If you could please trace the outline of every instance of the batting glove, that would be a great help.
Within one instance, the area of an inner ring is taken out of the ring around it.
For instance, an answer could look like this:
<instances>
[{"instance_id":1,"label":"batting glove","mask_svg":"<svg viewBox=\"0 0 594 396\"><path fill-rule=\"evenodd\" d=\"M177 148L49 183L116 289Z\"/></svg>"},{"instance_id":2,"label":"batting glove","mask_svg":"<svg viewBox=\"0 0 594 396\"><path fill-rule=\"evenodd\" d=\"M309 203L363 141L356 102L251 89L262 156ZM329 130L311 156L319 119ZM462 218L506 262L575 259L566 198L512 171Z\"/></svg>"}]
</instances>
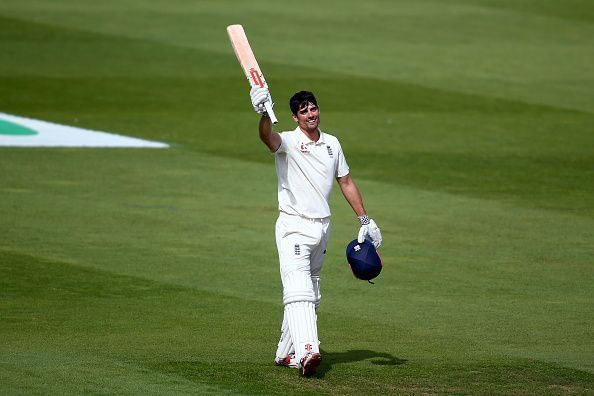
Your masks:
<instances>
[{"instance_id":1,"label":"batting glove","mask_svg":"<svg viewBox=\"0 0 594 396\"><path fill-rule=\"evenodd\" d=\"M358 234L358 243L363 243L366 238L370 240L376 249L380 247L382 242L382 238L381 233L379 228L376 224L373 219L370 219L367 215L363 215L358 217L360 222L361 227Z\"/></svg>"},{"instance_id":2,"label":"batting glove","mask_svg":"<svg viewBox=\"0 0 594 396\"><path fill-rule=\"evenodd\" d=\"M255 86L251 88L250 95L251 101L255 112L261 115L265 114L266 110L264 104L266 102L271 100L270 94L268 88L258 87L260 86Z\"/></svg>"}]
</instances>

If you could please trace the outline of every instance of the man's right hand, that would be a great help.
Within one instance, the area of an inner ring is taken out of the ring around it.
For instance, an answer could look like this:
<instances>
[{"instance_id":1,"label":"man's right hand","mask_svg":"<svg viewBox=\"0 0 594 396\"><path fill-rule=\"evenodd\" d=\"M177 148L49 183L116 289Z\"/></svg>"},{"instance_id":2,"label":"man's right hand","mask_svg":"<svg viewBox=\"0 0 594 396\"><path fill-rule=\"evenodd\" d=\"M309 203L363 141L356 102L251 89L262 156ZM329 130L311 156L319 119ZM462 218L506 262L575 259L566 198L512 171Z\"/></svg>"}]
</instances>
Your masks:
<instances>
[{"instance_id":1,"label":"man's right hand","mask_svg":"<svg viewBox=\"0 0 594 396\"><path fill-rule=\"evenodd\" d=\"M264 104L266 102L271 100L270 95L268 88L258 87L260 86L255 86L251 88L250 95L251 101L255 112L261 115L265 114L266 110Z\"/></svg>"}]
</instances>

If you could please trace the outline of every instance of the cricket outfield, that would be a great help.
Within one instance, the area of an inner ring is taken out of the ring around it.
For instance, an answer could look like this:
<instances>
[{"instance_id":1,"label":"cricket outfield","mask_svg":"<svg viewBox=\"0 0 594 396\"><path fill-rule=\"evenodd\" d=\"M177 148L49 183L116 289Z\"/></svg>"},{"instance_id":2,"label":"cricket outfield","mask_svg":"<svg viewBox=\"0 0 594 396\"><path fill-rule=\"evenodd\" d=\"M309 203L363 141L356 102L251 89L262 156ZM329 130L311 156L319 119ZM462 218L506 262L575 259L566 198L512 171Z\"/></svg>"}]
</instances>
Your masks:
<instances>
[{"instance_id":1,"label":"cricket outfield","mask_svg":"<svg viewBox=\"0 0 594 396\"><path fill-rule=\"evenodd\" d=\"M98 3L63 0L4 0L0 13L0 113L163 143L169 148L0 147L0 394L592 394L594 390L594 52L594 11L588 1L487 0L330 2L106 0ZM384 240L381 251L385 267L373 286L352 278L343 251L358 230L356 218L336 188L333 197L333 229L323 273L323 302L318 314L323 360L317 378L299 378L295 371L272 365L282 311L274 232L276 192L273 158L257 138L257 118L249 102L249 86L231 48L225 27L240 22L246 29L273 96L280 129L294 128L286 101L295 90L309 89L318 96L323 129L340 137L353 176L361 188L368 211L381 228ZM36 138L36 131L0 123L1 138Z\"/></svg>"}]
</instances>

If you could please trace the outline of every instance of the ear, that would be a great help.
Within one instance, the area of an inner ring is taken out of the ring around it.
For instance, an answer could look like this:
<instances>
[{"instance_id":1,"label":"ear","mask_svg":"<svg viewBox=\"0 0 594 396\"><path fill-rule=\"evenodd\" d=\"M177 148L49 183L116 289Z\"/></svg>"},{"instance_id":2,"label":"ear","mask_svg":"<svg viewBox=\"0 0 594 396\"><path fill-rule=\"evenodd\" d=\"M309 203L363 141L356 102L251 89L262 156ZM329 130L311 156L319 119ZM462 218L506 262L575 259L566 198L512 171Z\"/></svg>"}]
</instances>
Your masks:
<instances>
[{"instance_id":1,"label":"ear","mask_svg":"<svg viewBox=\"0 0 594 396\"><path fill-rule=\"evenodd\" d=\"M292 114L292 117L295 122L298 122L298 117L294 114Z\"/></svg>"}]
</instances>

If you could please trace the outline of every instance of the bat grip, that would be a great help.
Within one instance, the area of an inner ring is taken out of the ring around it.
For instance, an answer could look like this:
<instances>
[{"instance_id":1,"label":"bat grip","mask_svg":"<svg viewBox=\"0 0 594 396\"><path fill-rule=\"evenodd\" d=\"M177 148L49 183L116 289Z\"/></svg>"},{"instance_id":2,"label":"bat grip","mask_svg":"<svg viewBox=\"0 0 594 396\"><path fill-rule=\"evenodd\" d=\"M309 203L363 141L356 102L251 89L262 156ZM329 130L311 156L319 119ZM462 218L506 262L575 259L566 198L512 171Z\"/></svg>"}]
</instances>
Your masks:
<instances>
[{"instance_id":1,"label":"bat grip","mask_svg":"<svg viewBox=\"0 0 594 396\"><path fill-rule=\"evenodd\" d=\"M271 101L265 101L264 104L266 111L267 112L270 119L273 124L276 124L278 121L273 110L272 103Z\"/></svg>"}]
</instances>

